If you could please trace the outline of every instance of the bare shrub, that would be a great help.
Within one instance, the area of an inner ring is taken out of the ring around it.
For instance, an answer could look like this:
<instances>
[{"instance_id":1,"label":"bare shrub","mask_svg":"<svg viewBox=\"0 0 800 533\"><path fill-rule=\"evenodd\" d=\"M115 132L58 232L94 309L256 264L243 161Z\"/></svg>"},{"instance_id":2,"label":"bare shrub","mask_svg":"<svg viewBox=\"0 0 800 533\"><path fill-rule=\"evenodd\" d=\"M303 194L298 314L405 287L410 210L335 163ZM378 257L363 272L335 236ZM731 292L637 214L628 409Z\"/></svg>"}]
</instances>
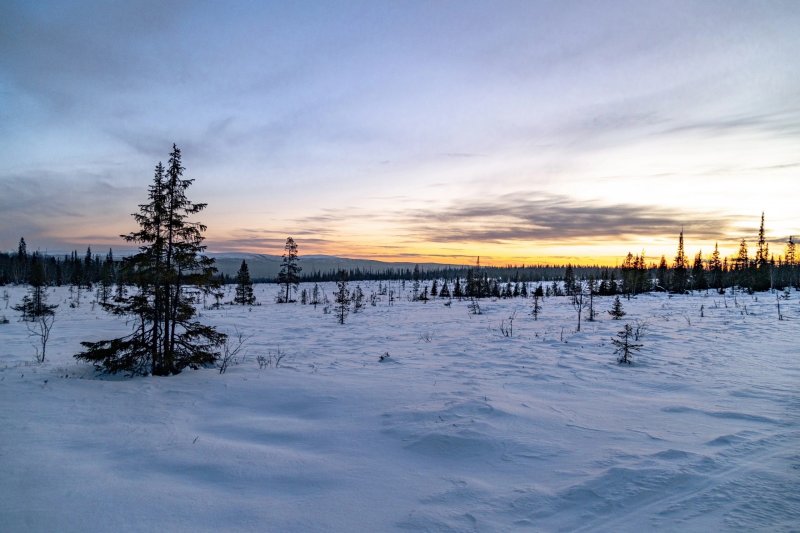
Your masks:
<instances>
[{"instance_id":1,"label":"bare shrub","mask_svg":"<svg viewBox=\"0 0 800 533\"><path fill-rule=\"evenodd\" d=\"M649 329L649 324L646 320L642 319L635 319L634 322L635 324L633 328L634 341L639 341L645 334Z\"/></svg>"},{"instance_id":2,"label":"bare shrub","mask_svg":"<svg viewBox=\"0 0 800 533\"><path fill-rule=\"evenodd\" d=\"M41 363L45 362L46 352L46 348L55 318L54 314L42 315L26 323L30 336L36 338L37 342L33 345L36 352L36 362Z\"/></svg>"},{"instance_id":3,"label":"bare shrub","mask_svg":"<svg viewBox=\"0 0 800 533\"><path fill-rule=\"evenodd\" d=\"M244 334L237 329L236 328L233 336L229 336L222 345L221 353L218 362L220 374L224 374L231 363L238 364L238 355L246 342L251 337L245 337Z\"/></svg>"},{"instance_id":4,"label":"bare shrub","mask_svg":"<svg viewBox=\"0 0 800 533\"><path fill-rule=\"evenodd\" d=\"M279 368L281 363L287 354L278 347L275 350L269 349L266 356L262 355L258 355L256 359L260 369L269 368Z\"/></svg>"}]
</instances>

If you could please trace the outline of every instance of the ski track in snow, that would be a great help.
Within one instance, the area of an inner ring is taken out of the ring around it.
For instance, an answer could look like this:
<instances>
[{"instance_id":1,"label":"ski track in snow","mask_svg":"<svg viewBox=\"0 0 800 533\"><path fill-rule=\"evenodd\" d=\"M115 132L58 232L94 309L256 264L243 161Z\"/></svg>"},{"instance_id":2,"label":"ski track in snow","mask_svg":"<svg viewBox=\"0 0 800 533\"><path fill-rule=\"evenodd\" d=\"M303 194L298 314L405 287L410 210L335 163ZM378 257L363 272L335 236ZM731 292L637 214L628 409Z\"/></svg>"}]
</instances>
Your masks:
<instances>
[{"instance_id":1,"label":"ski track in snow","mask_svg":"<svg viewBox=\"0 0 800 533\"><path fill-rule=\"evenodd\" d=\"M257 285L256 294L263 306L201 310L201 319L231 333L236 328L249 336L244 358L220 376L215 369L190 370L171 378L102 376L72 359L81 342L123 334L130 326L92 306L89 294L72 310L66 288L51 291L50 302L59 303L46 363L37 366L27 329L9 308L1 311L12 323L0 326L0 528L4 531L711 531L798 531L800 522L800 364L800 294L781 304L786 320L778 322L773 295L727 297L644 295L623 302L627 316L615 322L606 314L612 298L595 298L600 316L575 333L576 314L567 298L546 298L538 322L528 316L530 300L482 301L483 315L469 316L466 302L411 302L402 297L389 307L387 299L350 316L343 327L321 307L273 304L276 285ZM642 350L631 367L616 365L610 339L627 320L648 322ZM288 353L280 368L259 369L255 357L279 349ZM513 337L503 337L498 326L516 310ZM7 288L11 306L22 298L24 287ZM368 296L378 283L360 283ZM334 285L321 284L331 298Z\"/></svg>"}]
</instances>

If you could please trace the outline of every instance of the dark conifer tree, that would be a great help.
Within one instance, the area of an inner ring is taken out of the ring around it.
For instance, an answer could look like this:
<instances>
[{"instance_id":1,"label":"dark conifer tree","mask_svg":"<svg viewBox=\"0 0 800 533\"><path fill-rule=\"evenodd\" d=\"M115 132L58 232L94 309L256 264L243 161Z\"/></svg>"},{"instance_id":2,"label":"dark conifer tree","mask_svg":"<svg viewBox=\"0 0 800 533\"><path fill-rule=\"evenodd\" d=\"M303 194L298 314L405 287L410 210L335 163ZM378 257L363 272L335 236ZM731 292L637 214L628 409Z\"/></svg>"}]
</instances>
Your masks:
<instances>
[{"instance_id":1,"label":"dark conifer tree","mask_svg":"<svg viewBox=\"0 0 800 533\"><path fill-rule=\"evenodd\" d=\"M684 243L683 230L681 230L679 237L678 251L675 258L675 262L672 274L672 278L670 288L672 292L683 294L687 290L688 273L688 263L684 249Z\"/></svg>"},{"instance_id":2,"label":"dark conifer tree","mask_svg":"<svg viewBox=\"0 0 800 533\"><path fill-rule=\"evenodd\" d=\"M139 253L124 259L123 267L139 289L134 295L120 297L121 301L104 305L113 314L133 316L136 326L130 334L116 339L81 343L87 349L74 357L90 362L110 373L123 371L138 374L170 375L178 373L187 366L194 368L214 363L219 355L218 349L227 337L213 328L192 320L196 313L191 297L183 290L188 285L208 291L215 286L215 262L203 254L205 225L187 220L205 208L207 204L194 204L185 195L193 180L184 178L180 151L174 144L166 171L160 162L156 167L154 179L148 191L148 203L142 204L133 216L139 226L139 230L123 236L126 242L139 244Z\"/></svg>"},{"instance_id":3,"label":"dark conifer tree","mask_svg":"<svg viewBox=\"0 0 800 533\"><path fill-rule=\"evenodd\" d=\"M14 310L22 313L22 319L26 321L33 321L40 318L54 315L57 305L50 305L47 303L46 284L46 278L43 259L36 252L30 257L29 266L30 273L28 279L29 287L28 294L24 296L22 302L18 305L12 307Z\"/></svg>"},{"instance_id":4,"label":"dark conifer tree","mask_svg":"<svg viewBox=\"0 0 800 533\"><path fill-rule=\"evenodd\" d=\"M635 278L636 272L634 264L634 255L629 251L621 266L622 280L622 291L629 299L632 294L635 294Z\"/></svg>"},{"instance_id":5,"label":"dark conifer tree","mask_svg":"<svg viewBox=\"0 0 800 533\"><path fill-rule=\"evenodd\" d=\"M703 291L708 289L708 282L702 258L702 250L695 257L692 269L692 286L694 290Z\"/></svg>"},{"instance_id":6,"label":"dark conifer tree","mask_svg":"<svg viewBox=\"0 0 800 533\"><path fill-rule=\"evenodd\" d=\"M365 306L363 289L358 284L351 295L352 310L353 314L361 312ZM424 298L427 299L427 296ZM427 292L427 286L426 289Z\"/></svg>"},{"instance_id":7,"label":"dark conifer tree","mask_svg":"<svg viewBox=\"0 0 800 533\"><path fill-rule=\"evenodd\" d=\"M446 279L443 283L441 288L439 292L439 297L445 299L443 298L447 298L449 299L451 295L450 292L447 281Z\"/></svg>"},{"instance_id":8,"label":"dark conifer tree","mask_svg":"<svg viewBox=\"0 0 800 533\"><path fill-rule=\"evenodd\" d=\"M563 280L564 284L564 291L566 295L570 296L574 294L576 285L576 280L573 268L571 264L567 264L565 271Z\"/></svg>"},{"instance_id":9,"label":"dark conifer tree","mask_svg":"<svg viewBox=\"0 0 800 533\"><path fill-rule=\"evenodd\" d=\"M733 267L736 283L740 288L749 290L751 286L751 279L750 264L748 256L748 250L746 241L743 238L740 243L739 251L734 261Z\"/></svg>"},{"instance_id":10,"label":"dark conifer tree","mask_svg":"<svg viewBox=\"0 0 800 533\"><path fill-rule=\"evenodd\" d=\"M538 317L542 309L540 302L540 296L537 290L534 294L533 298L533 302L531 312L532 317L533 315L534 320L538 320Z\"/></svg>"},{"instance_id":11,"label":"dark conifer tree","mask_svg":"<svg viewBox=\"0 0 800 533\"><path fill-rule=\"evenodd\" d=\"M314 306L315 310L317 306L321 303L320 295L320 291L319 287L317 283L315 283L311 294L311 301L310 303Z\"/></svg>"},{"instance_id":12,"label":"dark conifer tree","mask_svg":"<svg viewBox=\"0 0 800 533\"><path fill-rule=\"evenodd\" d=\"M625 328L618 333L616 338L612 338L612 342L615 348L615 352L618 356L618 362L621 364L632 364L632 356L641 349L642 345L632 342L632 338L634 337L633 329L630 324L625 324Z\"/></svg>"},{"instance_id":13,"label":"dark conifer tree","mask_svg":"<svg viewBox=\"0 0 800 533\"><path fill-rule=\"evenodd\" d=\"M466 281L465 286L463 290L463 295L469 297L478 297L480 292L479 287L480 283L476 279L475 274L471 268L466 271ZM457 278L456 283L460 294L462 291ZM455 296L459 297L462 295L456 295L454 291Z\"/></svg>"},{"instance_id":14,"label":"dark conifer tree","mask_svg":"<svg viewBox=\"0 0 800 533\"><path fill-rule=\"evenodd\" d=\"M303 270L298 264L298 248L294 240L291 236L286 239L284 253L282 257L281 269L278 278L278 283L284 286L284 293L278 300L279 303L288 303L292 301L290 297L290 290L292 287L296 288L299 284L300 279L298 274Z\"/></svg>"},{"instance_id":15,"label":"dark conifer tree","mask_svg":"<svg viewBox=\"0 0 800 533\"><path fill-rule=\"evenodd\" d=\"M428 293L428 289L427 285L425 285L420 293L418 297L418 300L424 302L422 303L426 303L429 299Z\"/></svg>"},{"instance_id":16,"label":"dark conifer tree","mask_svg":"<svg viewBox=\"0 0 800 533\"><path fill-rule=\"evenodd\" d=\"M453 293L453 297L458 299L461 300L461 299L464 295L461 287L460 280L457 276L456 278Z\"/></svg>"},{"instance_id":17,"label":"dark conifer tree","mask_svg":"<svg viewBox=\"0 0 800 533\"><path fill-rule=\"evenodd\" d=\"M800 289L800 267L798 266L798 262L796 254L796 245L793 240L793 236L789 236L784 257L784 265L788 272L787 280L787 284L796 288Z\"/></svg>"},{"instance_id":18,"label":"dark conifer tree","mask_svg":"<svg viewBox=\"0 0 800 533\"><path fill-rule=\"evenodd\" d=\"M769 289L771 285L771 264L769 258L769 247L765 237L764 214L762 211L756 254L752 284L752 290L761 291Z\"/></svg>"},{"instance_id":19,"label":"dark conifer tree","mask_svg":"<svg viewBox=\"0 0 800 533\"><path fill-rule=\"evenodd\" d=\"M710 283L711 287L719 292L724 290L723 285L723 275L722 264L720 260L720 254L718 248L718 243L715 243L715 248L713 253L709 262L709 269L711 278Z\"/></svg>"},{"instance_id":20,"label":"dark conifer tree","mask_svg":"<svg viewBox=\"0 0 800 533\"><path fill-rule=\"evenodd\" d=\"M439 288L438 290L438 283L437 279L434 279L431 286L430 295L433 299L434 298L438 295Z\"/></svg>"},{"instance_id":21,"label":"dark conifer tree","mask_svg":"<svg viewBox=\"0 0 800 533\"><path fill-rule=\"evenodd\" d=\"M657 271L657 280L656 289L660 291L666 291L669 286L668 271L666 260L664 256L662 255Z\"/></svg>"},{"instance_id":22,"label":"dark conifer tree","mask_svg":"<svg viewBox=\"0 0 800 533\"><path fill-rule=\"evenodd\" d=\"M511 298L514 296L513 291L513 287L511 282L507 282L503 291L502 296L504 298Z\"/></svg>"},{"instance_id":23,"label":"dark conifer tree","mask_svg":"<svg viewBox=\"0 0 800 533\"><path fill-rule=\"evenodd\" d=\"M18 249L13 268L13 273L12 275L14 283L21 284L28 280L28 260L27 245L24 237L21 237L18 245Z\"/></svg>"},{"instance_id":24,"label":"dark conifer tree","mask_svg":"<svg viewBox=\"0 0 800 533\"><path fill-rule=\"evenodd\" d=\"M100 270L100 276L99 285L97 293L98 299L102 304L106 304L110 298L114 281L114 267L112 251L110 249L106 259L103 263Z\"/></svg>"},{"instance_id":25,"label":"dark conifer tree","mask_svg":"<svg viewBox=\"0 0 800 533\"><path fill-rule=\"evenodd\" d=\"M249 272L248 264L243 259L241 265L236 277L236 281L237 285L235 291L234 303L240 305L255 305L256 301L253 290L253 284Z\"/></svg>"},{"instance_id":26,"label":"dark conifer tree","mask_svg":"<svg viewBox=\"0 0 800 533\"><path fill-rule=\"evenodd\" d=\"M487 291L491 296L495 298L499 298L502 296L500 290L500 285L495 281L489 285L488 278L487 279L486 287L489 287Z\"/></svg>"},{"instance_id":27,"label":"dark conifer tree","mask_svg":"<svg viewBox=\"0 0 800 533\"><path fill-rule=\"evenodd\" d=\"M347 273L343 270L339 270L339 279L337 282L337 291L334 292L335 311L338 323L344 325L349 312L351 300L347 285Z\"/></svg>"},{"instance_id":28,"label":"dark conifer tree","mask_svg":"<svg viewBox=\"0 0 800 533\"><path fill-rule=\"evenodd\" d=\"M619 296L616 296L613 303L612 308L608 312L614 320L618 320L627 314L623 309L623 307Z\"/></svg>"},{"instance_id":29,"label":"dark conifer tree","mask_svg":"<svg viewBox=\"0 0 800 533\"><path fill-rule=\"evenodd\" d=\"M91 248L87 247L86 253L84 257L83 270L82 285L88 289L92 289L92 281L94 278L94 271L93 266L94 266Z\"/></svg>"}]
</instances>

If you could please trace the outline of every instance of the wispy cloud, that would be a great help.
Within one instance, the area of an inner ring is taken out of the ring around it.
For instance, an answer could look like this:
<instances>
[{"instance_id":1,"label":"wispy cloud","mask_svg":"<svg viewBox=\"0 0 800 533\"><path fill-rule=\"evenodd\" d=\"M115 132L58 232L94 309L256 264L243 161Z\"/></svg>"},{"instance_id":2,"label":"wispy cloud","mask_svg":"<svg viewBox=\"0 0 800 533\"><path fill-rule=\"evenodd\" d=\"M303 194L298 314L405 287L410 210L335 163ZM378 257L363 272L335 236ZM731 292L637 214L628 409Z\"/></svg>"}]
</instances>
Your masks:
<instances>
[{"instance_id":1,"label":"wispy cloud","mask_svg":"<svg viewBox=\"0 0 800 533\"><path fill-rule=\"evenodd\" d=\"M727 237L738 217L683 211L655 206L628 203L608 204L580 200L558 195L533 195L523 194L505 194L496 198L480 201L472 201L435 210L417 210L399 214L399 218L410 234L425 242L452 243L508 243L519 241L546 243L562 243L598 240L622 240L632 237L662 236L676 234L683 226L697 238L714 239Z\"/></svg>"}]
</instances>

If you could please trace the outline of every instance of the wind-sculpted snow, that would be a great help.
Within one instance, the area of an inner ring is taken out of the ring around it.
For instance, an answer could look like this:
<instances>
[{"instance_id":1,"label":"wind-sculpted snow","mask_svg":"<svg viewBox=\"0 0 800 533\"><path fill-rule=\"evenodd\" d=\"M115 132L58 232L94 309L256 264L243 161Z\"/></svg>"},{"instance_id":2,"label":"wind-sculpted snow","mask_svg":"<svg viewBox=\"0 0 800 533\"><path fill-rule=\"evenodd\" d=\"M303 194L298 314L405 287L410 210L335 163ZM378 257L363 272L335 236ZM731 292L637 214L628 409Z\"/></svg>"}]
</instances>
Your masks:
<instances>
[{"instance_id":1,"label":"wind-sculpted snow","mask_svg":"<svg viewBox=\"0 0 800 533\"><path fill-rule=\"evenodd\" d=\"M645 295L623 302L627 314L621 322L609 319L610 298L596 298L600 316L575 333L576 313L567 298L546 298L538 322L529 317L530 300L482 301L483 314L470 316L465 302L413 302L401 297L390 306L386 296L340 324L320 307L273 303L276 286L255 286L261 306L201 309L201 319L228 332L240 331L248 338L243 356L221 376L216 369L191 370L170 378L103 376L72 358L82 340L98 340L126 333L133 324L103 313L87 294L74 309L66 289L54 289L49 298L59 305L45 364L33 364L34 349L27 328L9 308L0 310L11 322L0 326L0 525L2 531L754 531L795 531L800 521L800 376L799 351L800 292L781 304L786 320L778 321L774 294L729 297ZM617 365L610 340L625 324L647 323L633 366ZM257 357L284 352L280 366L259 367ZM517 310L512 337L503 336L499 326ZM25 288L8 288L11 306L21 298ZM378 284L361 283L368 297Z\"/></svg>"}]
</instances>

